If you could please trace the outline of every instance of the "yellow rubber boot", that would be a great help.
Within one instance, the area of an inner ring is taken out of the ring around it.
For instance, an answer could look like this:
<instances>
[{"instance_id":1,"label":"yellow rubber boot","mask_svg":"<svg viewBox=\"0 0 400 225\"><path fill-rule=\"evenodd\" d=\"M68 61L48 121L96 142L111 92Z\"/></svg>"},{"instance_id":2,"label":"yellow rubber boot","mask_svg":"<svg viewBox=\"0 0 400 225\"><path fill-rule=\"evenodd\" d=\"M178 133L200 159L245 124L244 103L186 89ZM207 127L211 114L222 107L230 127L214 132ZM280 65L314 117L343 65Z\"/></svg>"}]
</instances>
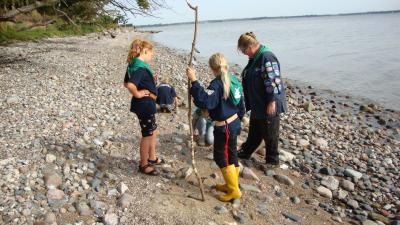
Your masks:
<instances>
[{"instance_id":1,"label":"yellow rubber boot","mask_svg":"<svg viewBox=\"0 0 400 225\"><path fill-rule=\"evenodd\" d=\"M237 173L234 165L233 164L221 169L221 171L225 180L227 189L228 189L227 194L223 195L220 195L218 198L220 201L227 202L241 197L241 193L239 188L238 179Z\"/></svg>"},{"instance_id":2,"label":"yellow rubber boot","mask_svg":"<svg viewBox=\"0 0 400 225\"><path fill-rule=\"evenodd\" d=\"M216 184L215 189L216 187L216 190L223 192L228 192L228 189L226 184ZM236 169L235 167L237 175L239 178L239 175L240 167L236 167Z\"/></svg>"}]
</instances>

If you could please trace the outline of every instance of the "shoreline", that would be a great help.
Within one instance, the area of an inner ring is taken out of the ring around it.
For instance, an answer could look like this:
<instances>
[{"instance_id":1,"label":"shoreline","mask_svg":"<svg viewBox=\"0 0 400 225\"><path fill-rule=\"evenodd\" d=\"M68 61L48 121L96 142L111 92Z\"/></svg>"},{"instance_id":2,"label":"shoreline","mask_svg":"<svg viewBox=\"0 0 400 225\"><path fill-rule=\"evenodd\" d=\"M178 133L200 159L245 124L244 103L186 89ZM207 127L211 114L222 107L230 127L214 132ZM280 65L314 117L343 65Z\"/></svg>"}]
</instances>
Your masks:
<instances>
[{"instance_id":1,"label":"shoreline","mask_svg":"<svg viewBox=\"0 0 400 225\"><path fill-rule=\"evenodd\" d=\"M400 211L400 155L399 128L369 127L367 121L375 121L375 116L384 112L374 108L375 113L359 112L356 107L335 99L324 99L323 95L296 84L288 85L288 113L282 115L280 145L282 166L274 170L262 171L265 151L258 149L251 160L242 160L243 169L240 181L243 194L239 204L221 203L214 197L218 194L212 186L223 181L212 157L212 147L196 147L196 160L199 172L204 180L207 201L203 202L192 199L199 192L195 178L187 162L190 157L188 145L187 107L183 106L173 114L160 113L156 115L160 131L157 153L168 162L159 168L162 173L161 177L148 177L138 172L140 130L137 119L129 110L130 94L121 86L126 67L125 58L130 41L135 37L141 37L145 34L120 32L115 39L93 35L78 37L44 39L36 43L17 43L0 49L5 52L0 75L1 80L0 115L3 119L0 123L0 165L1 176L0 223L11 224L31 224L45 220L62 224L72 224L79 223L92 224L100 221L104 224L203 224L216 225L240 223L260 225L270 225L294 223L316 225L327 223L353 224L368 220L389 224ZM187 98L185 70L187 55L176 50L156 43L155 59L151 66L155 73L170 76L172 84L183 99ZM201 77L203 84L211 79L207 65L199 58L197 70ZM244 122L238 142L242 143L247 138L248 124ZM350 115L338 113L342 107L349 111ZM394 112L391 120L398 121L398 112ZM350 113L352 109L356 110L357 116ZM313 102L304 107L304 102Z\"/></svg>"}]
</instances>

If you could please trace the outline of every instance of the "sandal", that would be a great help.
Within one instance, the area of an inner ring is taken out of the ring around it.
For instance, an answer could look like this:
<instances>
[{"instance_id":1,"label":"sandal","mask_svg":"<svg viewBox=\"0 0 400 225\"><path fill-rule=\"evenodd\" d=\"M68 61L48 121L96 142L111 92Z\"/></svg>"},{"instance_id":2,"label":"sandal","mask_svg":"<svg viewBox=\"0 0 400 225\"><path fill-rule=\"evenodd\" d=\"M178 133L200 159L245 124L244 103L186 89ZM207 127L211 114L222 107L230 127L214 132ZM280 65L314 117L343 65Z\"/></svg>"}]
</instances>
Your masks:
<instances>
[{"instance_id":1,"label":"sandal","mask_svg":"<svg viewBox=\"0 0 400 225\"><path fill-rule=\"evenodd\" d=\"M148 163L151 165L160 165L165 163L166 162L162 159L159 159L158 157L154 160L152 160L148 159Z\"/></svg>"},{"instance_id":2,"label":"sandal","mask_svg":"<svg viewBox=\"0 0 400 225\"><path fill-rule=\"evenodd\" d=\"M158 176L159 174L158 170L150 165L151 164L148 164L144 166L139 166L139 172L144 174L154 176ZM151 168L153 169L147 172L146 171L147 168Z\"/></svg>"}]
</instances>

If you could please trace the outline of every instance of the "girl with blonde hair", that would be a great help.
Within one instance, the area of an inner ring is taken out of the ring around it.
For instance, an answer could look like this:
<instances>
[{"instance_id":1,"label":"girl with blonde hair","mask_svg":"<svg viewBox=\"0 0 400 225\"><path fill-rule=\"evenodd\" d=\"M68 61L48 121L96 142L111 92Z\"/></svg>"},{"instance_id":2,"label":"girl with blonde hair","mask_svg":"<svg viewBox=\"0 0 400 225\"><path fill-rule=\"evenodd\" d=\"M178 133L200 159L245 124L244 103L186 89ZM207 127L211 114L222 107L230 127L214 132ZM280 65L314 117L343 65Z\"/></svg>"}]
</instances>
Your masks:
<instances>
[{"instance_id":1,"label":"girl with blonde hair","mask_svg":"<svg viewBox=\"0 0 400 225\"><path fill-rule=\"evenodd\" d=\"M188 79L192 82L190 92L194 100L195 105L202 109L207 109L212 120L215 121L214 128L214 160L221 170L225 183L217 185L216 189L227 193L219 196L218 199L225 202L241 197L241 193L239 189L238 179L239 173L239 167L237 157L237 138L241 125L240 121L244 115L244 105L241 85L237 78L228 71L228 63L224 56L220 53L216 53L209 58L209 66L215 77L211 82L206 91L197 80L195 72L192 68L188 67L187 72Z\"/></svg>"},{"instance_id":2,"label":"girl with blonde hair","mask_svg":"<svg viewBox=\"0 0 400 225\"><path fill-rule=\"evenodd\" d=\"M140 159L139 172L149 175L159 175L159 173L153 165L162 164L164 161L156 157L156 148L157 126L155 118L156 108L155 102L157 95L157 90L154 75L148 64L153 59L154 48L153 44L146 40L136 39L131 43L127 59L128 64L124 81L124 85L132 95L130 111L137 115L141 129L142 137L140 143Z\"/></svg>"}]
</instances>

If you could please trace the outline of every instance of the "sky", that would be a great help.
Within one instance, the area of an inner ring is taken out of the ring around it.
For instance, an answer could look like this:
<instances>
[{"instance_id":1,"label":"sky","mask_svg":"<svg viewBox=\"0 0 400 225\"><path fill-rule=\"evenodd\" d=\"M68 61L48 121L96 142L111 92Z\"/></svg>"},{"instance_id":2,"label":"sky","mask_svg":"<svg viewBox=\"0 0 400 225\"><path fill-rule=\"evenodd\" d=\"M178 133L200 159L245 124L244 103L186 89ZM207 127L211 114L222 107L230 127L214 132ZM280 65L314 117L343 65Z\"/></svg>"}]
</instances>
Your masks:
<instances>
[{"instance_id":1,"label":"sky","mask_svg":"<svg viewBox=\"0 0 400 225\"><path fill-rule=\"evenodd\" d=\"M400 10L400 0L277 0L273 1L269 0L192 0L191 3L199 6L199 20L231 19L232 18L268 17L281 16L313 15L362 12L373 11ZM147 25L152 24L186 22L193 21L193 12L187 6L185 0L164 0L170 9L160 9L152 13L159 18L137 16L137 17L130 16L129 23L136 25Z\"/></svg>"}]
</instances>

